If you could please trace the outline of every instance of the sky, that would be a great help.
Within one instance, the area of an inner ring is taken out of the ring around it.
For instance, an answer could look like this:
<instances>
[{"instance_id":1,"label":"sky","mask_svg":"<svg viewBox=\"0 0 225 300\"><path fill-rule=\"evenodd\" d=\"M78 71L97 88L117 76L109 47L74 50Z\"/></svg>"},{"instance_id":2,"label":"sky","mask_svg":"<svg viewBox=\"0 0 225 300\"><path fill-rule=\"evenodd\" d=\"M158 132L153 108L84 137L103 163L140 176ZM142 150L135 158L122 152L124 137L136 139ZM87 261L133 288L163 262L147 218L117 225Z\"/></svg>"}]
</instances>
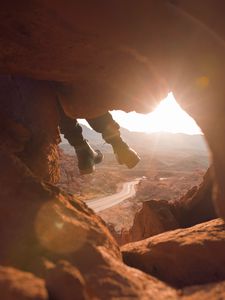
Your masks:
<instances>
[{"instance_id":1,"label":"sky","mask_svg":"<svg viewBox=\"0 0 225 300\"><path fill-rule=\"evenodd\" d=\"M113 118L118 122L120 126L125 128L131 131L136 131L149 133L158 132L183 133L190 134L200 134L202 133L200 129L197 125L195 121L182 109L176 101L172 93L170 93L166 99L162 100L153 112L146 114L141 114L134 112L126 113L122 111L112 111ZM81 123L86 124L84 120L80 120Z\"/></svg>"}]
</instances>

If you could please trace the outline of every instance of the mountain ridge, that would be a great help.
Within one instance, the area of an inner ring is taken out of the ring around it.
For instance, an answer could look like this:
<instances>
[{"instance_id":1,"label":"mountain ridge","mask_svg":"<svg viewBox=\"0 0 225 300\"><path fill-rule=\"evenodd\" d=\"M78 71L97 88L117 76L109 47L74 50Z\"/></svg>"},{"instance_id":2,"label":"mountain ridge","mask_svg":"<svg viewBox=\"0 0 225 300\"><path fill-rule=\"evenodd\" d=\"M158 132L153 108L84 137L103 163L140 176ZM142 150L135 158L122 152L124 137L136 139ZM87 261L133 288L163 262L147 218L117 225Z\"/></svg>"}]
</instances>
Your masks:
<instances>
[{"instance_id":1,"label":"mountain ridge","mask_svg":"<svg viewBox=\"0 0 225 300\"><path fill-rule=\"evenodd\" d=\"M133 148L137 151L141 153L147 153L149 148L150 152L154 151L155 152L163 153L167 152L170 153L179 152L183 152L187 151L187 155L192 154L199 154L208 156L208 149L203 135L199 134L195 135L190 135L182 133L176 133L158 132L154 133L134 132L124 128L121 128L120 130L122 138ZM111 147L105 143L101 135L93 130L82 124L83 134L84 138L88 140L91 145L107 152L111 152ZM67 140L61 135L62 142L59 146L68 153L69 146Z\"/></svg>"}]
</instances>

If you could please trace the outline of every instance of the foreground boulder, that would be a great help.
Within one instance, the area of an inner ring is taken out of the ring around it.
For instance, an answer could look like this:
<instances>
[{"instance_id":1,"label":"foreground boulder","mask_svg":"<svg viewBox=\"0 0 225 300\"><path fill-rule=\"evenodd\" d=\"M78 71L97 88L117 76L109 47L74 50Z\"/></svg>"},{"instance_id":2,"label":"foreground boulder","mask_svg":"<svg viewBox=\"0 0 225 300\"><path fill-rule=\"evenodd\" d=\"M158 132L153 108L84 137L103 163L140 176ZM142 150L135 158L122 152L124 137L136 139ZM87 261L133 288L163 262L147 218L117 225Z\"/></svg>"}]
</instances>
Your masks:
<instances>
[{"instance_id":1,"label":"foreground boulder","mask_svg":"<svg viewBox=\"0 0 225 300\"><path fill-rule=\"evenodd\" d=\"M183 299L187 294L186 290L179 291L151 276L125 265L122 261L118 246L99 217L83 203L75 200L51 185L40 182L19 159L12 155L1 151L0 160L2 171L0 178L1 187L0 194L1 198L0 207L1 216L0 221L1 230L0 235L1 242L0 255L0 293L4 300L66 300L77 299L81 300L98 299L133 299L174 300ZM225 236L224 231L224 225L221 219L186 229L171 231L137 243L128 245L123 250L125 259L133 265L166 281L182 286L213 281L225 278L224 265ZM197 290L193 288L188 295L201 293L206 287L200 286ZM219 287L213 287L210 294L215 296ZM216 252L216 258L211 254Z\"/></svg>"},{"instance_id":2,"label":"foreground boulder","mask_svg":"<svg viewBox=\"0 0 225 300\"><path fill-rule=\"evenodd\" d=\"M0 197L5 200L0 202L0 238L1 242L0 253L0 265L11 266L15 271L0 269L0 294L8 296L2 299L19 300L41 299L61 300L80 299L119 299L123 298L130 299L175 299L177 292L161 282L138 270L133 269L123 264L118 246L101 219L81 201L76 201L70 196L63 193L56 187L40 182L18 158L3 151L0 154L0 163L2 171L0 177ZM29 293L30 282L34 284ZM19 288L18 284L20 277L22 282Z\"/></svg>"},{"instance_id":3,"label":"foreground boulder","mask_svg":"<svg viewBox=\"0 0 225 300\"><path fill-rule=\"evenodd\" d=\"M181 295L183 300L220 300L225 299L225 282L223 281L221 282L213 283L200 286L196 286L184 288L179 294Z\"/></svg>"},{"instance_id":4,"label":"foreground boulder","mask_svg":"<svg viewBox=\"0 0 225 300\"><path fill-rule=\"evenodd\" d=\"M176 287L180 287L197 284L201 284L225 279L225 271L224 267L225 261L225 227L224 222L220 219L210 221L185 229L180 229L168 232L137 242L128 244L122 247L124 262L133 267L137 268L162 280Z\"/></svg>"},{"instance_id":5,"label":"foreground boulder","mask_svg":"<svg viewBox=\"0 0 225 300\"><path fill-rule=\"evenodd\" d=\"M38 278L30 273L20 271L13 268L5 267L0 266L0 291L1 299L6 300L48 300L48 294L45 285L44 280Z\"/></svg>"}]
</instances>

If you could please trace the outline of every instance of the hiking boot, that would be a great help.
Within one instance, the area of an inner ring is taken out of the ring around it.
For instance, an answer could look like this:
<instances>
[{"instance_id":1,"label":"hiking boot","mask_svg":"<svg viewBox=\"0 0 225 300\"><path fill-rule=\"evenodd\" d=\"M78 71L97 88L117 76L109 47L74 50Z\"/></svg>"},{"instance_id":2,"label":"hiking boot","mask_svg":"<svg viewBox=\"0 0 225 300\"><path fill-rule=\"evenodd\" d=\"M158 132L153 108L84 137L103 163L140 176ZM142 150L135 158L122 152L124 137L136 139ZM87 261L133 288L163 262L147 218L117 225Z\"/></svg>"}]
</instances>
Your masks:
<instances>
[{"instance_id":1,"label":"hiking boot","mask_svg":"<svg viewBox=\"0 0 225 300\"><path fill-rule=\"evenodd\" d=\"M75 149L77 156L78 162L78 166L81 175L94 173L95 168L95 164L97 164L101 162L103 158L103 154L98 150L94 150L86 140L85 140L81 146L75 148Z\"/></svg>"},{"instance_id":2,"label":"hiking boot","mask_svg":"<svg viewBox=\"0 0 225 300\"><path fill-rule=\"evenodd\" d=\"M130 169L136 166L140 160L140 158L136 152L132 149L124 142L121 139L121 141L116 143L112 145L113 147L114 153L119 164L124 164Z\"/></svg>"}]
</instances>

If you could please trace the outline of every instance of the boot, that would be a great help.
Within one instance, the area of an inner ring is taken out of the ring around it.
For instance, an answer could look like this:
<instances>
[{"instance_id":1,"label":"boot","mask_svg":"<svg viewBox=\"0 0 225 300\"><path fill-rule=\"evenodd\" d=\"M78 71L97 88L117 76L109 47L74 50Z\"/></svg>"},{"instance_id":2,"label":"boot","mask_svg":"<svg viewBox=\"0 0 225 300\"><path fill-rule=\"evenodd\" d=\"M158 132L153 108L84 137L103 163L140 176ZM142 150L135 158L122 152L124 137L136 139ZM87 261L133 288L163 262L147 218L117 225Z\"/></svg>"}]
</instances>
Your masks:
<instances>
[{"instance_id":1,"label":"boot","mask_svg":"<svg viewBox=\"0 0 225 300\"><path fill-rule=\"evenodd\" d=\"M78 162L78 166L81 175L94 173L95 168L95 164L97 164L101 162L103 158L103 154L98 150L94 150L86 140L84 140L83 144L78 147L75 147L75 149L77 156Z\"/></svg>"},{"instance_id":2,"label":"boot","mask_svg":"<svg viewBox=\"0 0 225 300\"><path fill-rule=\"evenodd\" d=\"M136 166L140 160L140 158L136 152L132 149L120 138L116 138L115 141L111 141L111 144L113 148L114 152L114 153L119 164L124 164L130 169Z\"/></svg>"}]
</instances>

